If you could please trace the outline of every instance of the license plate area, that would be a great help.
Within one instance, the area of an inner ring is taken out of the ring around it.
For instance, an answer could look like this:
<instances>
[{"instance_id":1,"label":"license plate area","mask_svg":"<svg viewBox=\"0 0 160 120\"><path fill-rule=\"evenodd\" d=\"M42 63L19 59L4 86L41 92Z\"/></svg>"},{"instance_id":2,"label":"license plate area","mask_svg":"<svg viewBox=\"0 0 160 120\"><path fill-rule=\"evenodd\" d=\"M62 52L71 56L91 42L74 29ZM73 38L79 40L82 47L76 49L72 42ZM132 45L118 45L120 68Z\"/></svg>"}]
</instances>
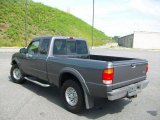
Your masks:
<instances>
[{"instance_id":1,"label":"license plate area","mask_svg":"<svg viewBox=\"0 0 160 120\"><path fill-rule=\"evenodd\" d=\"M141 85L139 84L133 84L135 85L131 85L128 90L128 93L127 93L129 97L137 95L141 90Z\"/></svg>"}]
</instances>

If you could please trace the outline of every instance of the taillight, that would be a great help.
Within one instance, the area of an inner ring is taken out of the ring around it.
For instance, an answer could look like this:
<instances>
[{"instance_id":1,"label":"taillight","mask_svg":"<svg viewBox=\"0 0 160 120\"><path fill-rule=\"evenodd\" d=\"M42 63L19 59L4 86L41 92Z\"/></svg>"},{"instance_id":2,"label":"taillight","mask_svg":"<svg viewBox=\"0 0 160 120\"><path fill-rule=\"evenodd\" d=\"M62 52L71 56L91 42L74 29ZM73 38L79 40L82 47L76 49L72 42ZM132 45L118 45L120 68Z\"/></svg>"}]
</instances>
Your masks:
<instances>
[{"instance_id":1,"label":"taillight","mask_svg":"<svg viewBox=\"0 0 160 120\"><path fill-rule=\"evenodd\" d=\"M110 68L103 70L102 76L102 80L104 84L112 84L113 79L114 75L114 69L113 68Z\"/></svg>"},{"instance_id":2,"label":"taillight","mask_svg":"<svg viewBox=\"0 0 160 120\"><path fill-rule=\"evenodd\" d=\"M148 71L148 64L146 64L146 74Z\"/></svg>"}]
</instances>

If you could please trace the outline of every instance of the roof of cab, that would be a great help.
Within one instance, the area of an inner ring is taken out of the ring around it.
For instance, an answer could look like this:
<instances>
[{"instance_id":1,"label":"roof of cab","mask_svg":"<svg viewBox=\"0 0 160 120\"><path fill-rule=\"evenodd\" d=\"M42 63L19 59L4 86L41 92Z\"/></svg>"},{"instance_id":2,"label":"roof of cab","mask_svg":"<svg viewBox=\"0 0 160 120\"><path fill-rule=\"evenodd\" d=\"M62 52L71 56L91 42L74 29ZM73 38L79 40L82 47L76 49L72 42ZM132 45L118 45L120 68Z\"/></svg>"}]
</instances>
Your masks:
<instances>
[{"instance_id":1,"label":"roof of cab","mask_svg":"<svg viewBox=\"0 0 160 120\"><path fill-rule=\"evenodd\" d=\"M58 39L69 39L73 36L40 36L33 38L33 40L32 41L40 39L45 39L43 38L49 39L53 39L51 38ZM80 40L84 40L85 42L85 39L84 38L74 37L71 39Z\"/></svg>"}]
</instances>

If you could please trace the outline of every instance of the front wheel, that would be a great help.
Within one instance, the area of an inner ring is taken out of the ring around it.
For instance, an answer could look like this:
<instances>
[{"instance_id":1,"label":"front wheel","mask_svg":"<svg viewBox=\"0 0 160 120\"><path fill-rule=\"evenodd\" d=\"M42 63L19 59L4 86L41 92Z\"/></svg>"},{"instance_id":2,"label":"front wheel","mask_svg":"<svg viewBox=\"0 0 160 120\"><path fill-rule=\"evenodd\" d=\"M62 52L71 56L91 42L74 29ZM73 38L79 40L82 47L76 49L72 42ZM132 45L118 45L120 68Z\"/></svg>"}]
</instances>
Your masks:
<instances>
[{"instance_id":1,"label":"front wheel","mask_svg":"<svg viewBox=\"0 0 160 120\"><path fill-rule=\"evenodd\" d=\"M18 66L19 65L12 65L10 72L11 78L13 82L21 84L25 82L27 80L25 80L23 75L21 71Z\"/></svg>"},{"instance_id":2,"label":"front wheel","mask_svg":"<svg viewBox=\"0 0 160 120\"><path fill-rule=\"evenodd\" d=\"M83 91L79 83L78 83L73 80L68 80L65 82L64 83L61 89L61 94L64 104L67 109L68 110L74 113L77 113L82 112L83 108L84 110L84 100Z\"/></svg>"}]
</instances>

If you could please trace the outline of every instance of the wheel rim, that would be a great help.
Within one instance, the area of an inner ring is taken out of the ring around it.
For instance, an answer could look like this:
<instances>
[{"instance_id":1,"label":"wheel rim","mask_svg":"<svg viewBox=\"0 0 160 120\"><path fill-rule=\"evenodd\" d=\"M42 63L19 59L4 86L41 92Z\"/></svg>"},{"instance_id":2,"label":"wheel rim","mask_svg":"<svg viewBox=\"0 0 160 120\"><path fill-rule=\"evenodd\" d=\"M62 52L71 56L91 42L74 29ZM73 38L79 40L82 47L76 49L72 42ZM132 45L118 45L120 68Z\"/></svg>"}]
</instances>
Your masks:
<instances>
[{"instance_id":1,"label":"wheel rim","mask_svg":"<svg viewBox=\"0 0 160 120\"><path fill-rule=\"evenodd\" d=\"M68 87L65 92L65 98L68 104L72 106L75 106L76 105L78 101L78 97L77 93L75 89L71 87Z\"/></svg>"},{"instance_id":2,"label":"wheel rim","mask_svg":"<svg viewBox=\"0 0 160 120\"><path fill-rule=\"evenodd\" d=\"M15 68L13 71L13 76L16 80L20 80L22 76L20 71L19 68Z\"/></svg>"}]
</instances>

